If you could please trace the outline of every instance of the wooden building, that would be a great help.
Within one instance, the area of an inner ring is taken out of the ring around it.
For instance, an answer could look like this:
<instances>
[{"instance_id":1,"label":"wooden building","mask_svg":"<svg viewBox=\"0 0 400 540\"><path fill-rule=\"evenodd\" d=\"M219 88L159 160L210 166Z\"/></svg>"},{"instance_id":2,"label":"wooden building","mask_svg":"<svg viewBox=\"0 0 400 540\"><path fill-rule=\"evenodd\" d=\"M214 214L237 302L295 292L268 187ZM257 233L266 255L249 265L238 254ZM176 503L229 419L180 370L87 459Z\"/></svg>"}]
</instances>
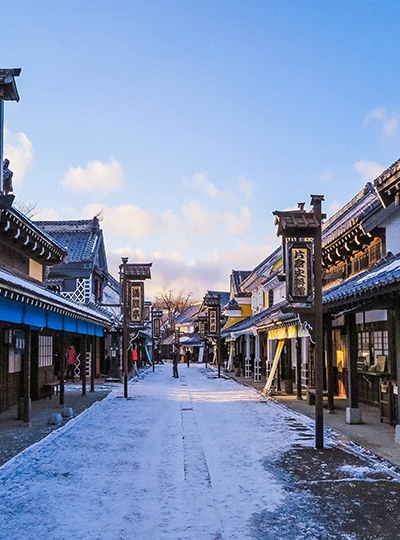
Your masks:
<instances>
[{"instance_id":1,"label":"wooden building","mask_svg":"<svg viewBox=\"0 0 400 540\"><path fill-rule=\"evenodd\" d=\"M13 405L20 404L23 412L23 419L28 422L30 418L30 400L43 398L48 389L45 385L57 379L64 365L65 351L69 344L74 344L77 350L85 357L89 344L102 335L104 330L112 324L108 315L92 306L80 304L45 287L44 283L48 268L62 263L68 252L50 236L15 208L10 205L0 209L0 413Z\"/></svg>"}]
</instances>

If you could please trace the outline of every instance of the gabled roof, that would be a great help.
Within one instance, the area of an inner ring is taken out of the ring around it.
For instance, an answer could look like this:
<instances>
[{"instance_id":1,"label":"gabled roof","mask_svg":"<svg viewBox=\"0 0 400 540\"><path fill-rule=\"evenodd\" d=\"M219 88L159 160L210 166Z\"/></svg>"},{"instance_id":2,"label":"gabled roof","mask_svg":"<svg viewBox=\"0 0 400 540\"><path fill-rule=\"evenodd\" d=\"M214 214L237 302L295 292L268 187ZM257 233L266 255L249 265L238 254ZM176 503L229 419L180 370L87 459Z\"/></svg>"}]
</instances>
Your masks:
<instances>
[{"instance_id":1,"label":"gabled roof","mask_svg":"<svg viewBox=\"0 0 400 540\"><path fill-rule=\"evenodd\" d=\"M215 291L207 290L206 295L210 297L211 298L216 298L220 295L220 304L221 308L225 306L229 301L230 297L230 293L228 292ZM202 302L202 306L201 310L204 306L204 302Z\"/></svg>"},{"instance_id":2,"label":"gabled roof","mask_svg":"<svg viewBox=\"0 0 400 540\"><path fill-rule=\"evenodd\" d=\"M282 256L282 247L280 246L269 255L257 266L250 272L247 278L243 281L242 286L243 288L252 290L258 286L263 283L273 274L277 271L276 265Z\"/></svg>"},{"instance_id":3,"label":"gabled roof","mask_svg":"<svg viewBox=\"0 0 400 540\"><path fill-rule=\"evenodd\" d=\"M251 271L245 271L233 270L230 277L231 287L231 294L233 293L234 296L237 297L249 296L249 294L242 290L241 286L243 282L251 273Z\"/></svg>"},{"instance_id":4,"label":"gabled roof","mask_svg":"<svg viewBox=\"0 0 400 540\"><path fill-rule=\"evenodd\" d=\"M91 220L52 221L37 221L36 224L44 231L57 241L58 244L64 246L68 251L67 263L90 263L93 268L96 265L105 272L108 272L104 245L103 234L100 228L98 218L95 217Z\"/></svg>"},{"instance_id":5,"label":"gabled roof","mask_svg":"<svg viewBox=\"0 0 400 540\"><path fill-rule=\"evenodd\" d=\"M175 318L176 325L177 324L188 324L192 322L193 318L194 317L198 314L200 310L201 304L200 302L197 302L187 308Z\"/></svg>"}]
</instances>

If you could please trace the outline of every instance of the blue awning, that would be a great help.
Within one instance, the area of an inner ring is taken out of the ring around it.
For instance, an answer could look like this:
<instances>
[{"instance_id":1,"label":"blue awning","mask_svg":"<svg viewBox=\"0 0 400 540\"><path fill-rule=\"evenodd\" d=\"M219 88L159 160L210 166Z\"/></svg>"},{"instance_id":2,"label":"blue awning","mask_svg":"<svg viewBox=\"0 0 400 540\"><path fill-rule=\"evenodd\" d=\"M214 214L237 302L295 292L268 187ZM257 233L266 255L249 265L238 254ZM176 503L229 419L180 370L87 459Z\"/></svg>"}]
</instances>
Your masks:
<instances>
[{"instance_id":1,"label":"blue awning","mask_svg":"<svg viewBox=\"0 0 400 540\"><path fill-rule=\"evenodd\" d=\"M16 324L24 324L33 328L47 328L55 330L63 330L67 332L82 334L82 335L103 336L103 328L99 325L54 312L25 303L10 299L0 296L0 321Z\"/></svg>"},{"instance_id":2,"label":"blue awning","mask_svg":"<svg viewBox=\"0 0 400 540\"><path fill-rule=\"evenodd\" d=\"M46 312L45 310L28 304L24 304L23 317L23 323L31 327L36 328L42 328L46 327L47 323Z\"/></svg>"},{"instance_id":3,"label":"blue awning","mask_svg":"<svg viewBox=\"0 0 400 540\"><path fill-rule=\"evenodd\" d=\"M53 312L48 311L47 314L47 328L53 329L56 330L62 330L63 328L63 317L61 314Z\"/></svg>"},{"instance_id":4,"label":"blue awning","mask_svg":"<svg viewBox=\"0 0 400 540\"><path fill-rule=\"evenodd\" d=\"M23 304L19 302L12 300L6 298L0 297L0 319L3 321L18 324L22 324L23 320Z\"/></svg>"}]
</instances>

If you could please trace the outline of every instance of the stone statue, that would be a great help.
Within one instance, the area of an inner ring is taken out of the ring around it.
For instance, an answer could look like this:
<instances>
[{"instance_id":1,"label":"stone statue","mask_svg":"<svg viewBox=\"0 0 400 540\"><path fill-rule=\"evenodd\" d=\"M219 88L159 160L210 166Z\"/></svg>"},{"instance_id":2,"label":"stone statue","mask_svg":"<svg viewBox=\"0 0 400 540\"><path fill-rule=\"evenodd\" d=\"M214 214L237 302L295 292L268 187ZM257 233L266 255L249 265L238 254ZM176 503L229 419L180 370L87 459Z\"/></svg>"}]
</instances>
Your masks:
<instances>
[{"instance_id":1,"label":"stone statue","mask_svg":"<svg viewBox=\"0 0 400 540\"><path fill-rule=\"evenodd\" d=\"M13 191L12 181L13 173L8 167L10 163L8 159L4 159L3 164L3 194L7 195L11 192Z\"/></svg>"}]
</instances>

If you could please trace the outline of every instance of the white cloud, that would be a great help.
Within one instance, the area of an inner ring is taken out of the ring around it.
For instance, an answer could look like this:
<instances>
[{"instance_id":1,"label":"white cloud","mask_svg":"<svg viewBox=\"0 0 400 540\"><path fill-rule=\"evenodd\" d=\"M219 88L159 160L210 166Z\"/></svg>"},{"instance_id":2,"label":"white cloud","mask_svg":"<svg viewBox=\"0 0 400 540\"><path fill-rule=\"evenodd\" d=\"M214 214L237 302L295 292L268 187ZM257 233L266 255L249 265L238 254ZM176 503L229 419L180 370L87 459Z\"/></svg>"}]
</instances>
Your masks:
<instances>
[{"instance_id":1,"label":"white cloud","mask_svg":"<svg viewBox=\"0 0 400 540\"><path fill-rule=\"evenodd\" d=\"M121 256L128 256L130 262L152 262L152 279L145 282L145 292L148 297L152 298L164 288L180 291L184 290L186 294L192 293L192 300L200 300L204 295L207 289L229 291L229 280L232 269L239 270L251 270L271 253L271 248L267 246L256 248L240 241L235 248L224 251L216 250L207 257L196 260L187 261L181 253L175 251L165 252L156 251L146 253L141 250L132 249L128 245L122 249L115 250L108 256L109 266L112 273L117 276L118 268L121 263Z\"/></svg>"},{"instance_id":2,"label":"white cloud","mask_svg":"<svg viewBox=\"0 0 400 540\"><path fill-rule=\"evenodd\" d=\"M128 204L115 207L110 207L94 203L91 203L84 208L82 214L86 216L93 216L101 212L103 216L102 227L111 234L129 236L137 240L141 240L153 234L157 229L156 221L152 215L146 211L134 205Z\"/></svg>"},{"instance_id":3,"label":"white cloud","mask_svg":"<svg viewBox=\"0 0 400 540\"><path fill-rule=\"evenodd\" d=\"M245 193L244 194L248 200L252 197L254 188L254 183L243 176L239 176L238 178L238 182L239 188L238 186L239 192Z\"/></svg>"},{"instance_id":4,"label":"white cloud","mask_svg":"<svg viewBox=\"0 0 400 540\"><path fill-rule=\"evenodd\" d=\"M196 201L191 201L182 207L182 211L183 215L186 219L186 226L192 234L201 235L211 235L216 233L217 225L217 214L202 208L200 204Z\"/></svg>"},{"instance_id":5,"label":"white cloud","mask_svg":"<svg viewBox=\"0 0 400 540\"><path fill-rule=\"evenodd\" d=\"M246 230L250 228L251 224L251 215L250 210L246 207L242 207L240 212L240 216L237 216L230 212L225 212L222 217L222 222L225 228L226 234L230 236L234 236L242 234Z\"/></svg>"},{"instance_id":6,"label":"white cloud","mask_svg":"<svg viewBox=\"0 0 400 540\"><path fill-rule=\"evenodd\" d=\"M387 138L391 138L397 135L400 118L400 116L397 112L393 111L389 111L383 108L376 108L367 113L364 119L363 126L366 127L370 124L371 121L376 120L380 121L382 124L384 134Z\"/></svg>"},{"instance_id":7,"label":"white cloud","mask_svg":"<svg viewBox=\"0 0 400 540\"><path fill-rule=\"evenodd\" d=\"M213 183L208 180L206 173L203 172L199 173L195 173L193 177L190 179L184 177L183 180L185 184L205 194L211 198L215 198L219 194L219 190L215 186Z\"/></svg>"},{"instance_id":8,"label":"white cloud","mask_svg":"<svg viewBox=\"0 0 400 540\"><path fill-rule=\"evenodd\" d=\"M6 127L5 132L4 157L10 160L10 168L13 173L13 189L21 187L23 179L27 171L33 160L34 155L32 147L32 143L24 133L20 132L16 134L12 134Z\"/></svg>"},{"instance_id":9,"label":"white cloud","mask_svg":"<svg viewBox=\"0 0 400 540\"><path fill-rule=\"evenodd\" d=\"M251 215L250 210L246 207L242 207L238 216L231 212L212 211L205 209L196 201L191 201L181 209L186 220L185 226L189 229L192 234L201 235L216 235L218 230L229 236L240 235L251 226Z\"/></svg>"},{"instance_id":10,"label":"white cloud","mask_svg":"<svg viewBox=\"0 0 400 540\"><path fill-rule=\"evenodd\" d=\"M379 163L366 160L361 160L354 163L354 168L361 176L364 183L372 181L380 175L385 168L381 165Z\"/></svg>"},{"instance_id":11,"label":"white cloud","mask_svg":"<svg viewBox=\"0 0 400 540\"><path fill-rule=\"evenodd\" d=\"M124 181L124 173L119 163L115 160L111 159L110 163L106 164L97 160L88 162L86 169L81 167L71 168L66 172L61 182L64 188L76 193L83 192L98 193L99 191L106 195L119 189L122 185Z\"/></svg>"}]
</instances>

